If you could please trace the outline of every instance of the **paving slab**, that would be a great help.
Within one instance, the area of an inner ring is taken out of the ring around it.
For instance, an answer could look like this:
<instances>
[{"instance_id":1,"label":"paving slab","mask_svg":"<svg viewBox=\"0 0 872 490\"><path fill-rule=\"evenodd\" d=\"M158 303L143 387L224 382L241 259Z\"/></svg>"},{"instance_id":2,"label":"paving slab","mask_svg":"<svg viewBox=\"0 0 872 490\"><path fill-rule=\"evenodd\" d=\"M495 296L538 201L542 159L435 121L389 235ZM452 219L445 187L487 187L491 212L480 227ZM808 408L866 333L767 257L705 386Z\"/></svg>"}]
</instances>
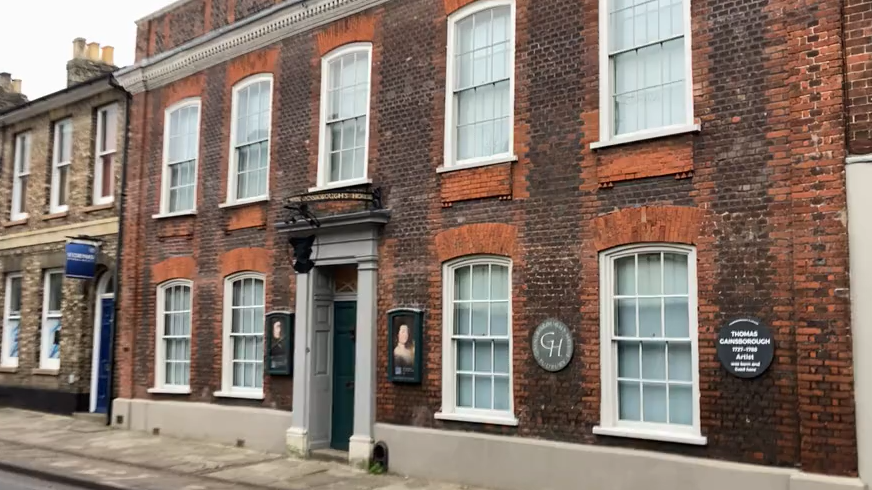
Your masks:
<instances>
[{"instance_id":1,"label":"paving slab","mask_svg":"<svg viewBox=\"0 0 872 490\"><path fill-rule=\"evenodd\" d=\"M289 490L467 490L464 486L399 477L394 475L374 475L341 463L297 459L240 448L114 429L91 421L0 407L0 469L34 475L55 481L100 490L228 490L232 489Z\"/></svg>"}]
</instances>

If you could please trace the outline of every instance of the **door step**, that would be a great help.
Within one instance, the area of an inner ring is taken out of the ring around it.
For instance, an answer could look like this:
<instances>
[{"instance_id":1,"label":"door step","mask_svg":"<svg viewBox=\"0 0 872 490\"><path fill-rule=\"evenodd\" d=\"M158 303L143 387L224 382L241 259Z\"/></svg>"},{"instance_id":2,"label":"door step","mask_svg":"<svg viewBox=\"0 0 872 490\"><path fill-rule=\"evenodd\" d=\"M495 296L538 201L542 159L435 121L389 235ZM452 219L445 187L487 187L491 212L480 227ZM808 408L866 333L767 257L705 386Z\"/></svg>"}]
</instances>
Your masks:
<instances>
[{"instance_id":1,"label":"door step","mask_svg":"<svg viewBox=\"0 0 872 490\"><path fill-rule=\"evenodd\" d=\"M103 425L106 425L107 418L106 414L99 413L81 412L74 412L72 415L73 418L77 420L85 421Z\"/></svg>"},{"instance_id":2,"label":"door step","mask_svg":"<svg viewBox=\"0 0 872 490\"><path fill-rule=\"evenodd\" d=\"M335 462L348 464L349 458L348 452L329 448L327 449L319 449L311 451L311 459L330 462Z\"/></svg>"}]
</instances>

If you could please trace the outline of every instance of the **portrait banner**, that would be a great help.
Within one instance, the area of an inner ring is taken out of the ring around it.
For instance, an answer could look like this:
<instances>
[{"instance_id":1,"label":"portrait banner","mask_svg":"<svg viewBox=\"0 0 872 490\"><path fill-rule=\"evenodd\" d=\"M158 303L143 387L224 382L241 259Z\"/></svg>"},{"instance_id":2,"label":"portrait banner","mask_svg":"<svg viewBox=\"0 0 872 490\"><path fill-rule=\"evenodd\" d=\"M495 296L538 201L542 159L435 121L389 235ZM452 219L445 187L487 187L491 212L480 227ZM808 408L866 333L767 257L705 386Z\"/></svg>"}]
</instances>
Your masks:
<instances>
[{"instance_id":1,"label":"portrait banner","mask_svg":"<svg viewBox=\"0 0 872 490\"><path fill-rule=\"evenodd\" d=\"M270 375L291 375L293 366L293 338L294 314L289 312L271 312L265 315L265 350L266 372Z\"/></svg>"},{"instance_id":2,"label":"portrait banner","mask_svg":"<svg viewBox=\"0 0 872 490\"><path fill-rule=\"evenodd\" d=\"M415 309L396 309L388 312L388 380L395 383L420 383L422 378L423 324L423 312Z\"/></svg>"}]
</instances>

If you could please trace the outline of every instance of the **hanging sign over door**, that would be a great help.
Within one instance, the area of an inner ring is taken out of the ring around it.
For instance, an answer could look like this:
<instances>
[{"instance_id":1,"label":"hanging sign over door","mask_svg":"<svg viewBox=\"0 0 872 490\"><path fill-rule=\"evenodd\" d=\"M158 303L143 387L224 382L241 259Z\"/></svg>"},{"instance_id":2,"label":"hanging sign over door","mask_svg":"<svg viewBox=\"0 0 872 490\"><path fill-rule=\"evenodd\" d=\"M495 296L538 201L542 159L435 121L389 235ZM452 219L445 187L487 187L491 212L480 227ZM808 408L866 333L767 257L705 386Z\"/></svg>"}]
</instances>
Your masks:
<instances>
[{"instance_id":1,"label":"hanging sign over door","mask_svg":"<svg viewBox=\"0 0 872 490\"><path fill-rule=\"evenodd\" d=\"M86 279L93 279L95 276L97 257L99 250L99 245L94 242L83 240L72 240L66 244L65 276L69 278Z\"/></svg>"}]
</instances>

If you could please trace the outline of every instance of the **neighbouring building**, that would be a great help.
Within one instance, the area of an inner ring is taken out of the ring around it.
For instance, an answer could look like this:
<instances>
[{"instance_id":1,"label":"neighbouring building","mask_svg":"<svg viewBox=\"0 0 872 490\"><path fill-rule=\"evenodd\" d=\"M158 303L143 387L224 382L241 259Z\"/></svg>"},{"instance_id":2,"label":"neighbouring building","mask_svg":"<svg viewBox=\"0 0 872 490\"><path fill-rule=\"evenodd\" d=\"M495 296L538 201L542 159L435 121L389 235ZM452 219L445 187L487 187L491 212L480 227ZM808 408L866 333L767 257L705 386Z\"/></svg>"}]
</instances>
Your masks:
<instances>
[{"instance_id":1,"label":"neighbouring building","mask_svg":"<svg viewBox=\"0 0 872 490\"><path fill-rule=\"evenodd\" d=\"M115 309L113 300L119 223L120 196L127 93L113 82L113 48L79 39L73 42L74 57L68 64L68 88L0 111L0 208L2 219L0 231L0 295L3 315L0 342L0 405L11 406L68 414L76 412L108 412L111 395L111 335ZM85 246L83 256L97 256L94 279L76 279L66 276L66 245L73 240ZM20 93L20 81L14 91Z\"/></svg>"},{"instance_id":2,"label":"neighbouring building","mask_svg":"<svg viewBox=\"0 0 872 490\"><path fill-rule=\"evenodd\" d=\"M846 122L845 101L868 96L868 0L843 9L835 2L640 0L183 0L138 21L136 63L116 75L132 95L119 325L116 350L118 389L111 418L116 426L309 455L332 447L363 463L378 440L387 443L391 471L505 489L556 488L863 488L871 456L856 432L846 213L845 161L851 140L869 136L867 105L848 105L856 122ZM293 312L293 329L264 319L270 312Z\"/></svg>"}]
</instances>

